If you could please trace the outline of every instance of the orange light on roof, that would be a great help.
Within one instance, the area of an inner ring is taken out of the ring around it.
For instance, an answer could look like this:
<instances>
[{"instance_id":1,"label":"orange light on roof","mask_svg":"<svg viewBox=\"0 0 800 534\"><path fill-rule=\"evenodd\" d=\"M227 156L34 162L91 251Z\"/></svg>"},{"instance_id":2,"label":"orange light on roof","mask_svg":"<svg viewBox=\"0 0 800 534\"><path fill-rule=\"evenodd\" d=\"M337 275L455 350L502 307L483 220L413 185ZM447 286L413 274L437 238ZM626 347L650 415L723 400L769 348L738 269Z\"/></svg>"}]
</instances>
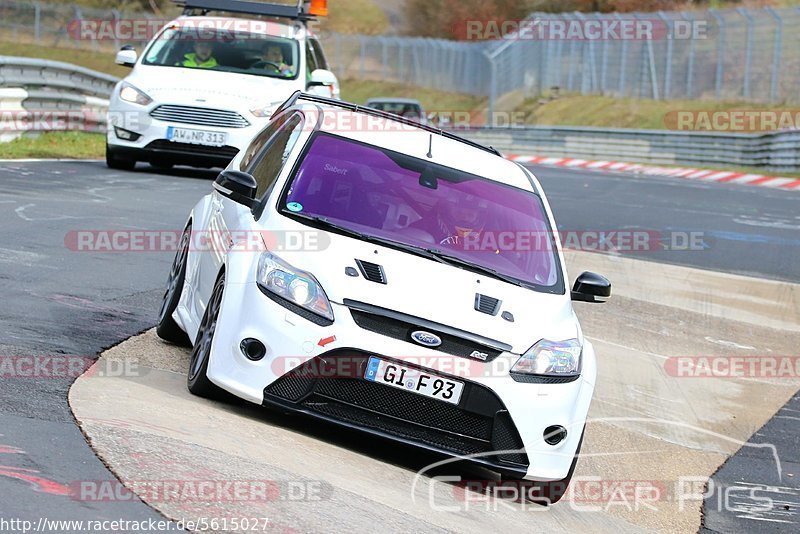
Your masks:
<instances>
[{"instance_id":1,"label":"orange light on roof","mask_svg":"<svg viewBox=\"0 0 800 534\"><path fill-rule=\"evenodd\" d=\"M328 16L328 5L327 0L311 0L311 4L309 10L309 14L319 16Z\"/></svg>"}]
</instances>

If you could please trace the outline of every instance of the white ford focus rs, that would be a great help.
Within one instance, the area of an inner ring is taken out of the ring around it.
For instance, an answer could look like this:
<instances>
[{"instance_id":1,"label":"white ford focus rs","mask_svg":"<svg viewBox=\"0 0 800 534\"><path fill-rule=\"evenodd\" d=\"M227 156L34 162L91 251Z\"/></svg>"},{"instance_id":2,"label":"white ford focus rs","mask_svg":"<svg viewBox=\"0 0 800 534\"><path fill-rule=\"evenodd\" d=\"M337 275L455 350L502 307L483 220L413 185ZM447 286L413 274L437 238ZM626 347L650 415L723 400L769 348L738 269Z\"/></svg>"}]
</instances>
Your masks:
<instances>
[{"instance_id":1,"label":"white ford focus rs","mask_svg":"<svg viewBox=\"0 0 800 534\"><path fill-rule=\"evenodd\" d=\"M215 181L213 190L192 209L171 271L159 318L158 335L171 342L193 341L188 384L191 393L209 397L222 389L250 402L303 414L482 465L507 477L534 481L552 503L561 497L574 469L595 384L596 360L592 344L584 338L570 301L601 302L611 295L611 284L598 274L583 273L569 292L562 254L550 208L535 177L525 168L502 158L496 151L402 117L298 92L280 107L269 124Z\"/></svg>"}]
</instances>

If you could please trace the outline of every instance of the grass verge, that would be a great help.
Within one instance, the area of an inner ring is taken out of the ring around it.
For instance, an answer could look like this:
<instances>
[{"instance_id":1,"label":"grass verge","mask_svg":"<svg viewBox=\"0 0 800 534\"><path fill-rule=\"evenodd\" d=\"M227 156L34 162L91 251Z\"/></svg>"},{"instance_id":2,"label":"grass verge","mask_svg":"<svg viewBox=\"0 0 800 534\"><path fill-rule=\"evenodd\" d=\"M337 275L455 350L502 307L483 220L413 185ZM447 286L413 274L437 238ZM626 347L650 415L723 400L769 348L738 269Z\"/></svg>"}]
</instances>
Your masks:
<instances>
[{"instance_id":1,"label":"grass verge","mask_svg":"<svg viewBox=\"0 0 800 534\"><path fill-rule=\"evenodd\" d=\"M0 143L0 159L52 158L67 159L95 159L104 157L105 138L104 134L81 132L47 132L35 137L24 137L5 143Z\"/></svg>"},{"instance_id":2,"label":"grass verge","mask_svg":"<svg viewBox=\"0 0 800 534\"><path fill-rule=\"evenodd\" d=\"M546 98L527 99L513 111L524 112L525 124L538 125L588 126L601 127L650 129L667 129L674 128L674 118L677 111L704 112L712 113L720 111L753 110L775 111L786 110L788 106L756 104L743 102L700 100L656 100L606 97L601 96L565 95L557 98Z\"/></svg>"}]
</instances>

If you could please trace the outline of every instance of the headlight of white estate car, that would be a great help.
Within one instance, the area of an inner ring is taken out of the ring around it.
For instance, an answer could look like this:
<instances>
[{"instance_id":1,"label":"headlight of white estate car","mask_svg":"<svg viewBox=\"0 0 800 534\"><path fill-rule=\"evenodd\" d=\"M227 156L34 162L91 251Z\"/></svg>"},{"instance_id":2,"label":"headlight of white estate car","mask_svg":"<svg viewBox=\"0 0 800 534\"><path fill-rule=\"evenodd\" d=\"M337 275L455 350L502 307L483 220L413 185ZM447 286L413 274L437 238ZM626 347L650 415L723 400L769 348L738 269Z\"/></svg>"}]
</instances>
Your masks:
<instances>
[{"instance_id":1,"label":"headlight of white estate car","mask_svg":"<svg viewBox=\"0 0 800 534\"><path fill-rule=\"evenodd\" d=\"M261 107L257 107L249 110L253 115L260 118L267 118L271 117L274 112L283 101L269 103Z\"/></svg>"},{"instance_id":2,"label":"headlight of white estate car","mask_svg":"<svg viewBox=\"0 0 800 534\"><path fill-rule=\"evenodd\" d=\"M533 375L561 377L578 376L581 371L581 362L582 346L576 338L563 341L557 341L541 340L522 355L512 368L511 372Z\"/></svg>"},{"instance_id":3,"label":"headlight of white estate car","mask_svg":"<svg viewBox=\"0 0 800 534\"><path fill-rule=\"evenodd\" d=\"M151 98L143 92L127 82L124 83L120 92L120 98L125 101L137 104L144 106L148 105L152 102L152 98Z\"/></svg>"},{"instance_id":4,"label":"headlight of white estate car","mask_svg":"<svg viewBox=\"0 0 800 534\"><path fill-rule=\"evenodd\" d=\"M264 252L260 257L258 269L257 282L262 289L270 292L294 304L332 321L334 317L330 303L323 289L314 276L307 272L295 268L269 252Z\"/></svg>"}]
</instances>

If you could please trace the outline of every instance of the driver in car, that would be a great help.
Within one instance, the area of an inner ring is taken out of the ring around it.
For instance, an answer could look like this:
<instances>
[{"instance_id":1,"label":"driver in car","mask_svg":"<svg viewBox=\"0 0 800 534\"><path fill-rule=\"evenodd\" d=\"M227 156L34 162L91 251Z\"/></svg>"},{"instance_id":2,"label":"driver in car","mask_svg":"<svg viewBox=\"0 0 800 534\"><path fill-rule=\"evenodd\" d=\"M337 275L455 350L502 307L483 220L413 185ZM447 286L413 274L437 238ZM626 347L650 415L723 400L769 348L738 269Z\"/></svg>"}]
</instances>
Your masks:
<instances>
[{"instance_id":1,"label":"driver in car","mask_svg":"<svg viewBox=\"0 0 800 534\"><path fill-rule=\"evenodd\" d=\"M216 60L213 56L213 47L212 43L208 41L199 40L194 42L193 48L194 52L185 54L184 59L180 62L180 66L194 68L213 68L219 66Z\"/></svg>"},{"instance_id":2,"label":"driver in car","mask_svg":"<svg viewBox=\"0 0 800 534\"><path fill-rule=\"evenodd\" d=\"M457 201L450 199L444 202L437 214L437 223L440 239L438 244L453 247L463 247L466 236L472 235L473 240L477 238L477 234L481 233L486 225L487 209L485 202L473 195L468 195Z\"/></svg>"},{"instance_id":3,"label":"driver in car","mask_svg":"<svg viewBox=\"0 0 800 534\"><path fill-rule=\"evenodd\" d=\"M264 68L277 71L281 76L291 77L294 73L292 67L286 64L282 49L280 45L272 43L267 43L262 50L261 60L254 65L257 68Z\"/></svg>"}]
</instances>

